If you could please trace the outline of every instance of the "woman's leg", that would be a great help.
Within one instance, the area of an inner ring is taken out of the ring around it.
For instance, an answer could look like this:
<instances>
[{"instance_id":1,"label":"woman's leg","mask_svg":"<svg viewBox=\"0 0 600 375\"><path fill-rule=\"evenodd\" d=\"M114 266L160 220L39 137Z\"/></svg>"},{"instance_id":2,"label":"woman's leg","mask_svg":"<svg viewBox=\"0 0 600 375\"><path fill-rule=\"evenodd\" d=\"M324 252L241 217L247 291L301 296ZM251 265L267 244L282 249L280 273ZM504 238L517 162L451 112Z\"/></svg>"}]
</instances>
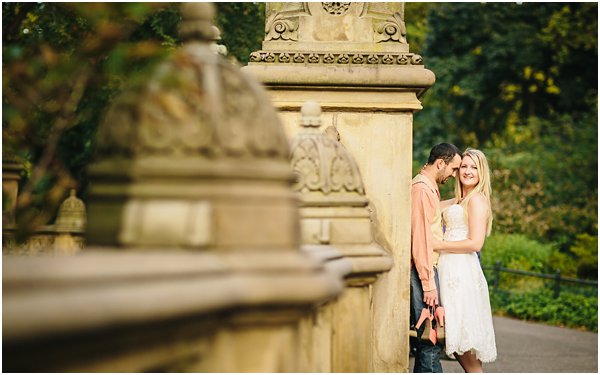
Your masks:
<instances>
[{"instance_id":1,"label":"woman's leg","mask_svg":"<svg viewBox=\"0 0 600 375\"><path fill-rule=\"evenodd\" d=\"M476 357L473 353L469 351L461 355L454 353L455 356L465 372L468 373L483 373L482 363Z\"/></svg>"}]
</instances>

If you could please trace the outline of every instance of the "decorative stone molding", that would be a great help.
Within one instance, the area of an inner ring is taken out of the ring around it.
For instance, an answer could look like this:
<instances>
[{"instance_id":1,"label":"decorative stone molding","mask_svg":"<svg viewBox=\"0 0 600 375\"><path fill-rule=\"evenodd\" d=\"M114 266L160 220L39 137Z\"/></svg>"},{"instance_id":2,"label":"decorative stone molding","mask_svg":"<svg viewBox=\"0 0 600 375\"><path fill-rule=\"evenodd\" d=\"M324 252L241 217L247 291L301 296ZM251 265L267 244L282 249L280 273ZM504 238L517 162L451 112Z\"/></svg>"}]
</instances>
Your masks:
<instances>
[{"instance_id":1,"label":"decorative stone molding","mask_svg":"<svg viewBox=\"0 0 600 375\"><path fill-rule=\"evenodd\" d=\"M323 9L325 9L329 14L336 15L340 15L346 13L351 3L349 2L322 2Z\"/></svg>"},{"instance_id":2,"label":"decorative stone molding","mask_svg":"<svg viewBox=\"0 0 600 375\"><path fill-rule=\"evenodd\" d=\"M357 65L374 65L378 64L385 65L423 65L423 60L421 56L413 53L371 53L349 52L322 52L278 51L255 51L250 54L250 63L273 63L278 64L299 63L318 64Z\"/></svg>"},{"instance_id":3,"label":"decorative stone molding","mask_svg":"<svg viewBox=\"0 0 600 375\"><path fill-rule=\"evenodd\" d=\"M373 28L376 33L375 38L375 42L395 42L406 43L406 27L404 21L403 7L401 12L397 12L390 14L388 9L384 6L383 8L381 5L386 3L365 3L365 8L364 15L369 16L373 18Z\"/></svg>"},{"instance_id":4,"label":"decorative stone molding","mask_svg":"<svg viewBox=\"0 0 600 375\"><path fill-rule=\"evenodd\" d=\"M303 2L278 2L266 4L265 38L263 42L263 50L276 53L285 52L281 47L290 48L309 53L319 53L336 50L355 50L362 53L374 52L371 44L378 45L378 52L408 52L408 47L406 37L406 29L404 21L404 3L385 2L381 3L363 2L323 2L319 3Z\"/></svg>"},{"instance_id":5,"label":"decorative stone molding","mask_svg":"<svg viewBox=\"0 0 600 375\"><path fill-rule=\"evenodd\" d=\"M291 151L291 165L297 179L294 189L300 192L321 192L325 194L336 193L348 193L365 194L361 176L356 163L341 144L335 139L322 133L314 133L320 125L320 116L321 110L318 103L308 101L302 107L302 118L301 125L304 130L292 140Z\"/></svg>"},{"instance_id":6,"label":"decorative stone molding","mask_svg":"<svg viewBox=\"0 0 600 375\"><path fill-rule=\"evenodd\" d=\"M310 16L310 12L306 3L300 2L302 3L285 3L279 11L272 7L271 3L266 3L266 11L267 17L265 25L265 40L273 40L298 41L299 16Z\"/></svg>"}]
</instances>

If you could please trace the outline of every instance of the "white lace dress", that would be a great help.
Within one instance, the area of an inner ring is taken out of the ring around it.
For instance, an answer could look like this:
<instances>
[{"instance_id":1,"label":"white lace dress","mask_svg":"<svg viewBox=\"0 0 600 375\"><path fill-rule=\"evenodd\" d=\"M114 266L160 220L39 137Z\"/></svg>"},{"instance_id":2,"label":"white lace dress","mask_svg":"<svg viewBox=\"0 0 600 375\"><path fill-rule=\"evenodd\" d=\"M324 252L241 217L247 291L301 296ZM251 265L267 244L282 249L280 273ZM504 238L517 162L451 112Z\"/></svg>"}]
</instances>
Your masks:
<instances>
[{"instance_id":1,"label":"white lace dress","mask_svg":"<svg viewBox=\"0 0 600 375\"><path fill-rule=\"evenodd\" d=\"M441 252L438 265L441 304L445 307L446 337L446 352L449 356L453 353L462 354L471 350L481 362L485 363L494 361L497 355L487 281L484 276L476 253L454 254ZM442 217L446 227L444 235L444 241L456 241L468 238L468 226L464 216L464 208L460 205L454 204L442 212Z\"/></svg>"}]
</instances>

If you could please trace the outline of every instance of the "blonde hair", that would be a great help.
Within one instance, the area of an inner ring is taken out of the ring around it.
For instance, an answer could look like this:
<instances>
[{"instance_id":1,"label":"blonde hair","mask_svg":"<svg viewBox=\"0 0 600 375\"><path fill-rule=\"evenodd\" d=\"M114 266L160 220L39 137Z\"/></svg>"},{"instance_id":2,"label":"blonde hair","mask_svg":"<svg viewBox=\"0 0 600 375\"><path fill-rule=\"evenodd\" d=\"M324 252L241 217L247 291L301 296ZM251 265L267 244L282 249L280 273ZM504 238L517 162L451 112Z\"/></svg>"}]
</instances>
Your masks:
<instances>
[{"instance_id":1,"label":"blonde hair","mask_svg":"<svg viewBox=\"0 0 600 375\"><path fill-rule=\"evenodd\" d=\"M468 207L468 202L474 195L478 193L482 195L487 199L489 212L487 226L486 235L490 235L492 227L493 217L491 206L491 197L492 193L490 171L487 160L484 154L479 150L467 148L462 155L463 159L466 156L470 157L474 162L477 167L479 182L467 195L463 197L463 188L459 175L456 179L455 190L456 201L464 207ZM468 221L467 214L468 210L464 209L465 217Z\"/></svg>"}]
</instances>

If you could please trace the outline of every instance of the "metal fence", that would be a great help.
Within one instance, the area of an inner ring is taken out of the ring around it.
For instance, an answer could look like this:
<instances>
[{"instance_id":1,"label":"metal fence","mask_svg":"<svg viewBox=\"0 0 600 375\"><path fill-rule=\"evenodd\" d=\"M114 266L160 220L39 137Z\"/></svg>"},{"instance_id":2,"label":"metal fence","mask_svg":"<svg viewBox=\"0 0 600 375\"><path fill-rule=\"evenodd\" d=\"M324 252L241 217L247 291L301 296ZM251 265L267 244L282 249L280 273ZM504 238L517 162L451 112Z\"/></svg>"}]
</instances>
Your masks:
<instances>
[{"instance_id":1,"label":"metal fence","mask_svg":"<svg viewBox=\"0 0 600 375\"><path fill-rule=\"evenodd\" d=\"M493 289L494 293L498 290L498 286L500 282L500 276L501 272L540 278L554 280L553 287L554 295L555 299L559 297L561 288L561 283L571 283L589 286L593 286L597 288L598 282L594 280L586 280L567 277L562 277L559 269L553 274L536 273L527 271L510 269L502 267L500 261L496 261L495 265L492 266L488 265L482 265L483 269L493 270L494 274Z\"/></svg>"}]
</instances>

